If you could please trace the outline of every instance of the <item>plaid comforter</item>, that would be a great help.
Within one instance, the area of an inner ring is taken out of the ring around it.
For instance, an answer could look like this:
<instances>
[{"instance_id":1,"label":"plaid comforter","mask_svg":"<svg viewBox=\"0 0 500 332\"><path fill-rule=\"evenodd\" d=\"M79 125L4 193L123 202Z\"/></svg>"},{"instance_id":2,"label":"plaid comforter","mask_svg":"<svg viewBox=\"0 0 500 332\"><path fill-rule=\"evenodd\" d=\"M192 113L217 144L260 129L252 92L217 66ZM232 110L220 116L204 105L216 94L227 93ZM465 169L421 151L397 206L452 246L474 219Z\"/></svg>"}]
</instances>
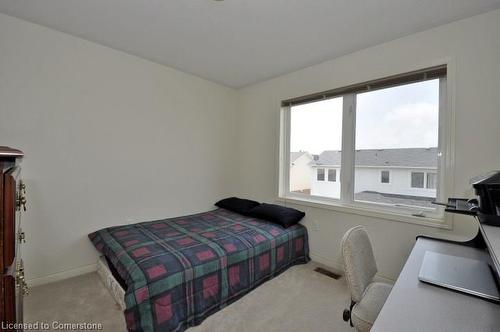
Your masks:
<instances>
[{"instance_id":1,"label":"plaid comforter","mask_svg":"<svg viewBox=\"0 0 500 332\"><path fill-rule=\"evenodd\" d=\"M309 262L307 232L305 227L298 225L285 229L278 225L265 221L248 217L222 209L218 209L213 211L170 219L106 228L90 234L89 237L97 249L109 259L127 285L125 300L126 306L125 315L127 326L130 331L182 331L191 326L200 324L205 318L246 294L260 284L282 272L292 265Z\"/></svg>"}]
</instances>

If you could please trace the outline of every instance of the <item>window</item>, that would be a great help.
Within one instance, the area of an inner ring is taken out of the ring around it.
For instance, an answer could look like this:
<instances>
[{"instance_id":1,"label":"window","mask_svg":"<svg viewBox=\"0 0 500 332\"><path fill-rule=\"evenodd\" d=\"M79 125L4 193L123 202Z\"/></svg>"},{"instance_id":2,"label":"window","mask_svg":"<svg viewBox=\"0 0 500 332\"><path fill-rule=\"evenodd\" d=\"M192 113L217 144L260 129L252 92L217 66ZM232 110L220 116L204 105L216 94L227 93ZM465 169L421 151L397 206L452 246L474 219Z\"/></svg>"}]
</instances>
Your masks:
<instances>
[{"instance_id":1,"label":"window","mask_svg":"<svg viewBox=\"0 0 500 332\"><path fill-rule=\"evenodd\" d=\"M435 192L414 191L415 188L424 188L425 172L411 172L411 185L408 186L408 169L415 168L424 168L433 169L437 167L438 155L439 97L439 79L434 79L391 87L357 94L356 99L355 158L354 199L365 202L406 206L420 206L433 209L432 201L436 199ZM369 176L374 168L385 168L390 166L393 170L393 185L382 187L373 184Z\"/></svg>"},{"instance_id":2,"label":"window","mask_svg":"<svg viewBox=\"0 0 500 332\"><path fill-rule=\"evenodd\" d=\"M389 171L381 171L381 183L389 183L390 181L390 175Z\"/></svg>"},{"instance_id":3,"label":"window","mask_svg":"<svg viewBox=\"0 0 500 332\"><path fill-rule=\"evenodd\" d=\"M426 186L428 189L436 189L437 187L437 174L435 173L427 173L427 177Z\"/></svg>"},{"instance_id":4,"label":"window","mask_svg":"<svg viewBox=\"0 0 500 332\"><path fill-rule=\"evenodd\" d=\"M411 172L411 187L414 188L424 188L424 173L422 172Z\"/></svg>"},{"instance_id":5,"label":"window","mask_svg":"<svg viewBox=\"0 0 500 332\"><path fill-rule=\"evenodd\" d=\"M300 170L297 164L293 170L289 167L288 180L288 187L290 192L305 196L319 196L340 199L340 184L336 179L336 170L341 168L342 129L343 109L343 98L339 97L290 107L289 114L289 128L290 132L288 154L291 159L296 157L298 151L307 153L308 162L301 163ZM331 170L335 171L332 177ZM300 187L295 184L302 183Z\"/></svg>"},{"instance_id":6,"label":"window","mask_svg":"<svg viewBox=\"0 0 500 332\"><path fill-rule=\"evenodd\" d=\"M332 182L336 182L336 169L329 169L328 172L328 181Z\"/></svg>"},{"instance_id":7,"label":"window","mask_svg":"<svg viewBox=\"0 0 500 332\"><path fill-rule=\"evenodd\" d=\"M446 104L446 65L432 68L288 100L282 102L280 161L280 197L365 209L386 210L395 213L441 218L442 210L430 202L445 198L440 180L444 178L444 170L449 167L444 154L449 143ZM298 151L307 152L309 159L301 172L290 170L290 160ZM291 190L291 182L304 184L302 190ZM448 180L441 180L445 186Z\"/></svg>"},{"instance_id":8,"label":"window","mask_svg":"<svg viewBox=\"0 0 500 332\"><path fill-rule=\"evenodd\" d=\"M325 179L325 169L321 168L318 168L317 171L317 180L320 181L324 181Z\"/></svg>"}]
</instances>

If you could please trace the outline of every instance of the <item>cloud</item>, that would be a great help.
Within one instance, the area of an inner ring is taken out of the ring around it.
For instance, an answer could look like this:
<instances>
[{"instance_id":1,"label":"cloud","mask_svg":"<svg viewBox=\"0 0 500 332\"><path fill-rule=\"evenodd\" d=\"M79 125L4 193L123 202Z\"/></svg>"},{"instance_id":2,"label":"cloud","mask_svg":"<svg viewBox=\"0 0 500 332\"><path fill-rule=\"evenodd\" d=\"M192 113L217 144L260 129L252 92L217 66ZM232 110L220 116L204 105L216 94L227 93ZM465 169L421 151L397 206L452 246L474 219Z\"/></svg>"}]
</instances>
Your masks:
<instances>
[{"instance_id":1,"label":"cloud","mask_svg":"<svg viewBox=\"0 0 500 332\"><path fill-rule=\"evenodd\" d=\"M356 137L356 149L381 148L397 148L420 147L436 147L438 143L438 106L427 102L420 103L416 103L400 105L385 111L375 112L370 112L370 115L366 115L359 111L357 118L358 123ZM374 117L374 113L379 115L378 119Z\"/></svg>"},{"instance_id":2,"label":"cloud","mask_svg":"<svg viewBox=\"0 0 500 332\"><path fill-rule=\"evenodd\" d=\"M325 150L341 150L342 126L342 97L328 100L318 102L294 107L292 110L291 123L291 151L307 151L318 154Z\"/></svg>"}]
</instances>

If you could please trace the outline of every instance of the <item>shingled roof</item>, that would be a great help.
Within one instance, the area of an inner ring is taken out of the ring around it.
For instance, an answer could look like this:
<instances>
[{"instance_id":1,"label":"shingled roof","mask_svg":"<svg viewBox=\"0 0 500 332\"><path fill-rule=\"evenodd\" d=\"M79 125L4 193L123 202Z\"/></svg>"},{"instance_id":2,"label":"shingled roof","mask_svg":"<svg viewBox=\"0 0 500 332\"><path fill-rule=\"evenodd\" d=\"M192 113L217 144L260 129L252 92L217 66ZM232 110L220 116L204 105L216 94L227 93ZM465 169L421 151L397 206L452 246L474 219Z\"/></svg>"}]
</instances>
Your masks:
<instances>
[{"instance_id":1,"label":"shingled roof","mask_svg":"<svg viewBox=\"0 0 500 332\"><path fill-rule=\"evenodd\" d=\"M298 152L291 152L290 155L290 162L292 163L294 162L300 157L307 152L301 151Z\"/></svg>"},{"instance_id":2,"label":"shingled roof","mask_svg":"<svg viewBox=\"0 0 500 332\"><path fill-rule=\"evenodd\" d=\"M437 148L402 148L398 149L378 149L356 150L356 166L404 167L414 167L437 168ZM316 162L316 166L340 166L341 162L341 155L340 151L323 151Z\"/></svg>"}]
</instances>

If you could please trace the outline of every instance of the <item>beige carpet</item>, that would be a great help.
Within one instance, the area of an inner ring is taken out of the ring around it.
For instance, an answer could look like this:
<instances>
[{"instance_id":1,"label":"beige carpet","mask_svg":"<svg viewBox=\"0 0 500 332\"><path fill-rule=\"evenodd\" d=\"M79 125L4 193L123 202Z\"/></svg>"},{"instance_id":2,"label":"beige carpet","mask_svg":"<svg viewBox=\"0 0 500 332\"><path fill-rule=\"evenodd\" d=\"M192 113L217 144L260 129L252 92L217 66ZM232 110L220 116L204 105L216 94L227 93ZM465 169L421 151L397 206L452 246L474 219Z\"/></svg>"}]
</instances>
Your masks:
<instances>
[{"instance_id":1,"label":"beige carpet","mask_svg":"<svg viewBox=\"0 0 500 332\"><path fill-rule=\"evenodd\" d=\"M335 280L313 271L318 264L311 263L304 265L294 266L276 278L265 283L239 300L208 318L199 326L189 329L190 332L206 332L281 331L354 331L342 319L342 311L349 303L349 294L344 279ZM33 288L31 293L25 300L25 322L41 321L50 323L55 320L61 322L91 322L102 323L105 331L125 331L125 325L122 313L96 274L92 273L55 283Z\"/></svg>"}]
</instances>

